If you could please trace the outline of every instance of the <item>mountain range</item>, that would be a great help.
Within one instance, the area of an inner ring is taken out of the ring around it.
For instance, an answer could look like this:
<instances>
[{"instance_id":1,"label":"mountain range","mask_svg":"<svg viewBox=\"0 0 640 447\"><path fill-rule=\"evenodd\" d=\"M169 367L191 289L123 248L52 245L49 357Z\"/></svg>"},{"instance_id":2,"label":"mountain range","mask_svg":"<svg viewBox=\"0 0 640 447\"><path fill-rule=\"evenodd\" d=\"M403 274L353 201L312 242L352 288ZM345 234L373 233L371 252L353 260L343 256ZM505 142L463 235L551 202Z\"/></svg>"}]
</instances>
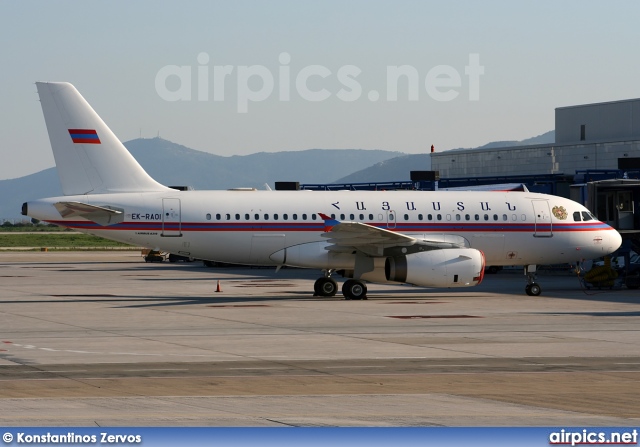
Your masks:
<instances>
[{"instance_id":1,"label":"mountain range","mask_svg":"<svg viewBox=\"0 0 640 447\"><path fill-rule=\"evenodd\" d=\"M378 150L346 149L314 149L298 151L269 153L263 152L249 155L225 157L191 149L161 138L131 140L124 144L147 172L162 184L176 186L190 186L200 190L245 187L264 189L265 183L273 187L275 181L297 181L301 183L333 183L399 181L409 180L411 170L431 170L430 153L409 155L398 152ZM55 167L54 167L24 177L0 181L0 224L4 219L19 220L23 218L20 213L22 203L33 199L63 195ZM554 130L536 137L520 141L503 141L490 143L480 148L489 148L551 143L555 141Z\"/></svg>"},{"instance_id":2,"label":"mountain range","mask_svg":"<svg viewBox=\"0 0 640 447\"><path fill-rule=\"evenodd\" d=\"M297 151L269 153L263 152L249 155L224 157L191 149L161 138L131 140L124 143L134 157L151 176L162 184L176 186L191 186L198 190L225 189L243 187L265 188L265 182L273 189L275 181L297 181L301 183L328 183L379 162L405 154L390 151L349 149L339 150L315 149ZM62 192L56 168L54 167L20 178L0 181L0 224L3 219L21 220L20 212L22 203L38 198L60 196Z\"/></svg>"}]
</instances>

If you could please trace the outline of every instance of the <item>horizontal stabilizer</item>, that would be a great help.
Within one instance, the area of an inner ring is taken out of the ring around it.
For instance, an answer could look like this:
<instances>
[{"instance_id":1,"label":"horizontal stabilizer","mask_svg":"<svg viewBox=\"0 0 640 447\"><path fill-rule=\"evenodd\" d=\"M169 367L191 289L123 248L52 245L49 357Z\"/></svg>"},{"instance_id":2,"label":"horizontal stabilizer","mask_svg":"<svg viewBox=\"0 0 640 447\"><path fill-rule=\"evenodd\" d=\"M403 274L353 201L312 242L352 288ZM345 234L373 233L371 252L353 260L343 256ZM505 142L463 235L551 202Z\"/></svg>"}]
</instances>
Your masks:
<instances>
[{"instance_id":1,"label":"horizontal stabilizer","mask_svg":"<svg viewBox=\"0 0 640 447\"><path fill-rule=\"evenodd\" d=\"M81 217L103 226L107 226L116 224L122 222L124 218L123 210L114 209L110 207L103 207L77 202L58 202L54 204L55 207L63 218L76 217Z\"/></svg>"}]
</instances>

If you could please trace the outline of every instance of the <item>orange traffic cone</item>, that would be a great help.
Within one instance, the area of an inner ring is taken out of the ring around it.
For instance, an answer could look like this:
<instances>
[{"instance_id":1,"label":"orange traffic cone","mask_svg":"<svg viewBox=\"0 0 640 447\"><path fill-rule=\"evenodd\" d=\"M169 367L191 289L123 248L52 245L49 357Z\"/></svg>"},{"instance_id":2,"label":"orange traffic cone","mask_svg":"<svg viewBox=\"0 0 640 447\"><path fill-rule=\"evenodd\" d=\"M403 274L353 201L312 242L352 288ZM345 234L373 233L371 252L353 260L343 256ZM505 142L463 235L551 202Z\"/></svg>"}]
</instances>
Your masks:
<instances>
[{"instance_id":1,"label":"orange traffic cone","mask_svg":"<svg viewBox=\"0 0 640 447\"><path fill-rule=\"evenodd\" d=\"M217 282L217 287L215 292L222 292L220 281L219 279Z\"/></svg>"}]
</instances>

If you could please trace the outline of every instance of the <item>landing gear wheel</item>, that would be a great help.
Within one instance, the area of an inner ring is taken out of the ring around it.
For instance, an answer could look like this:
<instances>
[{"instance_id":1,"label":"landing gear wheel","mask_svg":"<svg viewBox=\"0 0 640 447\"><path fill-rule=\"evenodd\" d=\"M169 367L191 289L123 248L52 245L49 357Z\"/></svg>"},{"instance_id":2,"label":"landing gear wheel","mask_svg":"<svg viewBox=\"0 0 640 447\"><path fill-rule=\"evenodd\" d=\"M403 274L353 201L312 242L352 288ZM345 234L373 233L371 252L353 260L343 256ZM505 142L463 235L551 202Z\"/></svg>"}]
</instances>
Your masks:
<instances>
[{"instance_id":1,"label":"landing gear wheel","mask_svg":"<svg viewBox=\"0 0 640 447\"><path fill-rule=\"evenodd\" d=\"M528 284L525 289L526 294L530 296L539 296L541 293L541 289L540 285L536 283L531 283L533 284Z\"/></svg>"},{"instance_id":2,"label":"landing gear wheel","mask_svg":"<svg viewBox=\"0 0 640 447\"><path fill-rule=\"evenodd\" d=\"M356 300L367 299L367 287L363 282L356 280L351 279L346 281L343 285L342 290L343 294L347 300Z\"/></svg>"},{"instance_id":3,"label":"landing gear wheel","mask_svg":"<svg viewBox=\"0 0 640 447\"><path fill-rule=\"evenodd\" d=\"M314 288L315 296L330 297L335 296L338 289L336 281L329 277L322 277L315 281Z\"/></svg>"}]
</instances>

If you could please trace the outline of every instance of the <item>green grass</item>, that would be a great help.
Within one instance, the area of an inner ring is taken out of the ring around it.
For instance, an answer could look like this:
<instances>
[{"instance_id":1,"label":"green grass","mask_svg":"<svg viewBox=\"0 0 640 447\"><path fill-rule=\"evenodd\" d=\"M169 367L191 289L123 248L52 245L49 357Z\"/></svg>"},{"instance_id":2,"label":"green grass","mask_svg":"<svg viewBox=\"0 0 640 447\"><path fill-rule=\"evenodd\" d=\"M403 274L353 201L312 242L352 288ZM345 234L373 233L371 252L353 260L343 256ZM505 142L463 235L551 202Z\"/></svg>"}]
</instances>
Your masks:
<instances>
[{"instance_id":1,"label":"green grass","mask_svg":"<svg viewBox=\"0 0 640 447\"><path fill-rule=\"evenodd\" d=\"M39 247L54 248L93 248L116 247L134 247L130 245L90 235L82 234L66 234L62 232L59 234L21 234L17 233L11 234L0 234L0 247L10 248L13 247Z\"/></svg>"},{"instance_id":2,"label":"green grass","mask_svg":"<svg viewBox=\"0 0 640 447\"><path fill-rule=\"evenodd\" d=\"M6 224L4 225L0 225L0 232L9 232L13 233L22 232L72 232L75 231L65 227L61 227L56 225L32 225L28 224L24 225L16 225Z\"/></svg>"}]
</instances>

